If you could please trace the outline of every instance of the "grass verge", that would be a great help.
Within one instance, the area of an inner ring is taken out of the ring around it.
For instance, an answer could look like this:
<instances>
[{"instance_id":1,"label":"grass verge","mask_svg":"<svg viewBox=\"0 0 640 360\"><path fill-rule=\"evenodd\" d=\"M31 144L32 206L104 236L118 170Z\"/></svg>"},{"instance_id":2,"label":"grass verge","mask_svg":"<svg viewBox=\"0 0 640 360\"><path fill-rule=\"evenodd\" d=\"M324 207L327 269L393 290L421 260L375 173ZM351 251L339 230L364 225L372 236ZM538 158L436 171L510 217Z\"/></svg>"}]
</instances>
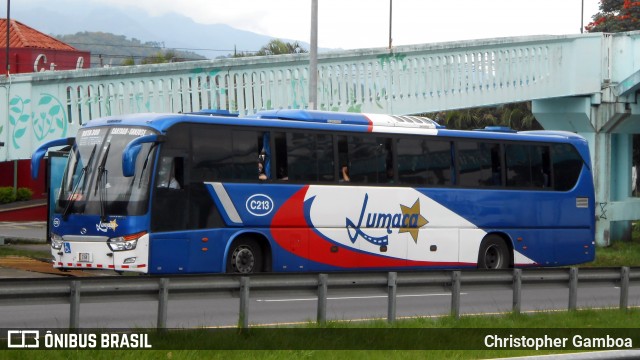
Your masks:
<instances>
[{"instance_id":1,"label":"grass verge","mask_svg":"<svg viewBox=\"0 0 640 360\"><path fill-rule=\"evenodd\" d=\"M601 267L640 266L640 241L637 240L627 242L619 241L613 242L611 246L605 247L598 247L596 250L596 257L594 262L586 264L583 266Z\"/></svg>"},{"instance_id":2,"label":"grass verge","mask_svg":"<svg viewBox=\"0 0 640 360\"><path fill-rule=\"evenodd\" d=\"M21 256L40 259L45 258L51 258L51 252L43 250L42 246L31 244L11 244L0 245L0 257L15 256Z\"/></svg>"}]
</instances>

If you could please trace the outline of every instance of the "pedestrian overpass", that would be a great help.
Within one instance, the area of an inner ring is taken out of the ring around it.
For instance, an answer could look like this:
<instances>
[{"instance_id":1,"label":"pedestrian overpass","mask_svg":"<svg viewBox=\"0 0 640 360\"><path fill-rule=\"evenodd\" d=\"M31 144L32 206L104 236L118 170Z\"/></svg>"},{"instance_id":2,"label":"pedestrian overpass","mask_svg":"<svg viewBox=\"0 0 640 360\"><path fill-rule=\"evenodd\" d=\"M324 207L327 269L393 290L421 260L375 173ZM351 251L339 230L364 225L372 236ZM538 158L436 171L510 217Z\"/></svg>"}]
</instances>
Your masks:
<instances>
[{"instance_id":1,"label":"pedestrian overpass","mask_svg":"<svg viewBox=\"0 0 640 360\"><path fill-rule=\"evenodd\" d=\"M324 53L318 56L317 108L322 110L400 114L412 114L491 105L532 100L534 115L545 128L578 132L589 140L595 170L597 241L601 246L630 235L629 221L640 219L640 199L631 198L632 134L640 132L640 105L637 100L640 87L640 31L612 34L601 33L558 36L533 36L428 44ZM67 71L56 71L14 75L0 79L0 141L6 144L0 148L0 161L27 159L38 145L50 139L73 136L80 125L97 117L143 112L190 112L205 109L223 109L247 115L264 109L309 108L309 54L286 55Z\"/></svg>"}]
</instances>

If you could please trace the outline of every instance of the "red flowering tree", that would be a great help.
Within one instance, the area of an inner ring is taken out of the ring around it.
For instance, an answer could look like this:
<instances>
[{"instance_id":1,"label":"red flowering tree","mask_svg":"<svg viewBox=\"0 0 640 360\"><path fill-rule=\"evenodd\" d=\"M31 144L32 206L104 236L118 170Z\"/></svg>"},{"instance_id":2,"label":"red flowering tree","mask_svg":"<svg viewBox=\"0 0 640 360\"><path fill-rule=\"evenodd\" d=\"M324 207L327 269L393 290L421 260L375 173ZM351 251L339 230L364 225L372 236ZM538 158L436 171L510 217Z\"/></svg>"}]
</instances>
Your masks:
<instances>
[{"instance_id":1,"label":"red flowering tree","mask_svg":"<svg viewBox=\"0 0 640 360\"><path fill-rule=\"evenodd\" d=\"M599 12L592 17L593 21L584 28L588 32L619 32L636 30L640 30L640 1L634 0L600 0Z\"/></svg>"}]
</instances>

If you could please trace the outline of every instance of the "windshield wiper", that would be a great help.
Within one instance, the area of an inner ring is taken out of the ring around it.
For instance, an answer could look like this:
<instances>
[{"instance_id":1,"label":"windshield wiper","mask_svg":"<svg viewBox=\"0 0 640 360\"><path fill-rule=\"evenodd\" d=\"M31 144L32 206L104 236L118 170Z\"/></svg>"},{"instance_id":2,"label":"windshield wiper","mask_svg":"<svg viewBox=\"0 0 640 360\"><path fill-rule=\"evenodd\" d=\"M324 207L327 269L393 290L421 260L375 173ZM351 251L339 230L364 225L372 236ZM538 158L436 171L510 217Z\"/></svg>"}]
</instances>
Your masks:
<instances>
[{"instance_id":1,"label":"windshield wiper","mask_svg":"<svg viewBox=\"0 0 640 360\"><path fill-rule=\"evenodd\" d=\"M75 203L76 199L76 195L81 182L82 182L82 188L84 189L86 185L86 176L87 170L91 165L96 149L97 143L93 148L89 158L86 165L82 169L79 178L74 187L71 193L67 199L67 203L63 211L62 215L62 219L66 221L68 215L73 203Z\"/></svg>"},{"instance_id":2,"label":"windshield wiper","mask_svg":"<svg viewBox=\"0 0 640 360\"><path fill-rule=\"evenodd\" d=\"M108 155L110 149L111 143L109 142L103 156L98 169L98 173L94 190L94 196L97 191L99 186L100 188L99 198L100 204L100 216L101 222L107 222L106 206L105 202L107 187L106 189L107 182L107 178L106 176L108 172L105 167Z\"/></svg>"}]
</instances>

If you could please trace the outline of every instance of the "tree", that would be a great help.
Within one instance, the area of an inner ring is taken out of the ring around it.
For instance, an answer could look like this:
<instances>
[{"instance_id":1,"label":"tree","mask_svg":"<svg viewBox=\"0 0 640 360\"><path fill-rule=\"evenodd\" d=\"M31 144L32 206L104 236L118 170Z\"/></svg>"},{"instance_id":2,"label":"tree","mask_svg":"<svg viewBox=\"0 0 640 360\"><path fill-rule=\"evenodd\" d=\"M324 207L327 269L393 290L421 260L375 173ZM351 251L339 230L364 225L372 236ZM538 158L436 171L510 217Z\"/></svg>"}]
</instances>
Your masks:
<instances>
[{"instance_id":1,"label":"tree","mask_svg":"<svg viewBox=\"0 0 640 360\"><path fill-rule=\"evenodd\" d=\"M133 57L129 57L122 61L121 65L124 66L130 66L135 65L135 59Z\"/></svg>"},{"instance_id":2,"label":"tree","mask_svg":"<svg viewBox=\"0 0 640 360\"><path fill-rule=\"evenodd\" d=\"M289 54L300 53L304 53L308 52L306 49L302 48L300 44L297 41L292 43L287 42L277 39L273 39L268 43L261 48L256 54L257 56L274 55Z\"/></svg>"},{"instance_id":3,"label":"tree","mask_svg":"<svg viewBox=\"0 0 640 360\"><path fill-rule=\"evenodd\" d=\"M304 48L296 41L292 43L283 41L279 39L273 39L263 46L255 53L247 52L236 52L229 56L236 58L243 57L256 56L279 55L285 54L306 53L309 51Z\"/></svg>"},{"instance_id":4,"label":"tree","mask_svg":"<svg viewBox=\"0 0 640 360\"><path fill-rule=\"evenodd\" d=\"M451 129L456 129L467 130L483 128L487 126L504 126L509 127L515 130L539 130L543 129L531 112L531 102L522 102L518 103L505 104L495 107L487 107L471 108L441 112L433 114L424 114Z\"/></svg>"},{"instance_id":5,"label":"tree","mask_svg":"<svg viewBox=\"0 0 640 360\"><path fill-rule=\"evenodd\" d=\"M155 64L175 62L179 62L184 60L177 59L175 51L169 50L164 52L160 51L150 56L146 57L142 59L141 64Z\"/></svg>"},{"instance_id":6,"label":"tree","mask_svg":"<svg viewBox=\"0 0 640 360\"><path fill-rule=\"evenodd\" d=\"M584 28L588 32L616 32L631 31L640 29L640 1L628 0L600 0L599 12L592 16L593 21Z\"/></svg>"}]
</instances>

